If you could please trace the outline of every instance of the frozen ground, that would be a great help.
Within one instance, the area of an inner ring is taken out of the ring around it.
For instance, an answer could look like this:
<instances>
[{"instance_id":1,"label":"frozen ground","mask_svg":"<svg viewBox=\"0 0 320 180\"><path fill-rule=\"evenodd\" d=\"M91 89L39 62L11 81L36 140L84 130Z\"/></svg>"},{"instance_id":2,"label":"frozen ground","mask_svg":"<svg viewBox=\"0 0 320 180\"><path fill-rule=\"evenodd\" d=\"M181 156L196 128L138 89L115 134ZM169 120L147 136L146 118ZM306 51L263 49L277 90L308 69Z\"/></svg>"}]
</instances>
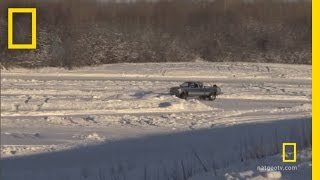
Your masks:
<instances>
[{"instance_id":1,"label":"frozen ground","mask_svg":"<svg viewBox=\"0 0 320 180\"><path fill-rule=\"evenodd\" d=\"M33 70L19 69L1 70L1 143L2 175L4 179L113 179L117 180L134 179L202 179L212 175L212 170L219 169L213 174L216 179L242 179L241 174L250 172L247 178L258 179L268 177L264 173L260 174L251 169L262 163L264 156L278 154L281 150L281 142L292 141L297 142L300 149L308 146L311 130L311 65L254 64L246 63L201 63L124 64L107 65L77 69L69 71L61 69L47 68ZM224 94L218 97L214 102L195 99L182 100L168 94L168 87L180 85L185 80L199 80L220 85ZM303 175L310 175L310 166L303 166ZM305 165L310 161L310 157L299 162ZM284 173L284 179L292 179L290 175ZM282 159L276 155L266 159ZM252 164L250 159L260 159ZM305 154L310 154L310 150L304 150Z\"/></svg>"}]
</instances>

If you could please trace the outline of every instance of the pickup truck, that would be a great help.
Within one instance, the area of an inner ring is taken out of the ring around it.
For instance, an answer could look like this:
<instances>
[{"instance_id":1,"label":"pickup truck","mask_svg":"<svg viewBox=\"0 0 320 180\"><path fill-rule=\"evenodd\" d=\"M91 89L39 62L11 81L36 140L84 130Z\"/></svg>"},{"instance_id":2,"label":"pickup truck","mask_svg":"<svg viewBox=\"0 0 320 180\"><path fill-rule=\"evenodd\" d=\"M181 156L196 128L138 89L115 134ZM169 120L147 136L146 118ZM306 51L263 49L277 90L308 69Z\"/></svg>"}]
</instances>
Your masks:
<instances>
[{"instance_id":1,"label":"pickup truck","mask_svg":"<svg viewBox=\"0 0 320 180\"><path fill-rule=\"evenodd\" d=\"M221 89L221 88L214 84L213 86L204 86L202 82L195 82L191 81L193 82L185 82L183 83L179 86L170 88L170 94L173 95L174 95L180 98L185 99L188 97L193 97L197 96L201 99L205 99L207 98L212 101L215 100L218 95L222 94Z\"/></svg>"}]
</instances>

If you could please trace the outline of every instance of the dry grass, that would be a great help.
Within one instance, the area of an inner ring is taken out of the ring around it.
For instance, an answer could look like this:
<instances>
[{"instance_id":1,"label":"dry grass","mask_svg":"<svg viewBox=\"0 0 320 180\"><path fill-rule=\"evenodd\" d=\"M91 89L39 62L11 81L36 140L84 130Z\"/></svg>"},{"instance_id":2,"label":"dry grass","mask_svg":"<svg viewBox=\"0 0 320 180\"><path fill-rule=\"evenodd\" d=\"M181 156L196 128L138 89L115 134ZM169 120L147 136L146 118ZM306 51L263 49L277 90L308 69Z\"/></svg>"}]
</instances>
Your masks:
<instances>
[{"instance_id":1,"label":"dry grass","mask_svg":"<svg viewBox=\"0 0 320 180\"><path fill-rule=\"evenodd\" d=\"M279 1L254 0L249 3L232 0L200 1L182 0L161 0L156 2L140 1L133 3L100 2L81 0L71 0L67 1L57 0L49 2L38 0L22 1L18 0L0 2L0 20L0 31L1 35L0 50L1 64L8 67L12 65L29 67L48 66L60 66L71 68L75 66L92 65L106 63L137 62L153 62L192 61L199 58L209 61L241 61L311 64L311 2L302 0L293 2ZM6 7L38 7L38 49L33 51L13 51L6 50Z\"/></svg>"}]
</instances>

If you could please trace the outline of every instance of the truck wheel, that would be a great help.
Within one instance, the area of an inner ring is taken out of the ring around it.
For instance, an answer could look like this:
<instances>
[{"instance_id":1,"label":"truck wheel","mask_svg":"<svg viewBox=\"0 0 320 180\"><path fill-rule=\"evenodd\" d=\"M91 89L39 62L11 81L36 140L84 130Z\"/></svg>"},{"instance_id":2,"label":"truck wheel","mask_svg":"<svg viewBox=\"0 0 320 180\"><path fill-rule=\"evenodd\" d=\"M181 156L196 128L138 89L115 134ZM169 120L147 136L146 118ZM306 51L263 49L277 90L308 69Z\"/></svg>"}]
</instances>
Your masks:
<instances>
[{"instance_id":1,"label":"truck wheel","mask_svg":"<svg viewBox=\"0 0 320 180\"><path fill-rule=\"evenodd\" d=\"M210 101L214 101L216 98L216 94L214 92L212 95L211 93L208 97Z\"/></svg>"},{"instance_id":2,"label":"truck wheel","mask_svg":"<svg viewBox=\"0 0 320 180\"><path fill-rule=\"evenodd\" d=\"M184 92L182 92L180 96L181 99L186 99L187 98L187 94Z\"/></svg>"}]
</instances>

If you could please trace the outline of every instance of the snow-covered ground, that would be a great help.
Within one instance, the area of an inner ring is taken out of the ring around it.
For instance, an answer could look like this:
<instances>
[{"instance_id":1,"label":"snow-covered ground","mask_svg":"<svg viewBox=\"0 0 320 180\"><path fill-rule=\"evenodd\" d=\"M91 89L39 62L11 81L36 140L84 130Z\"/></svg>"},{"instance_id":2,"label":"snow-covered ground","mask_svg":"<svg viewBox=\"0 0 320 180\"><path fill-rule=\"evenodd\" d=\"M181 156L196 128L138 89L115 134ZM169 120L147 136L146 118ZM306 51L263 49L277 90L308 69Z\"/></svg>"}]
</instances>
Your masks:
<instances>
[{"instance_id":1,"label":"snow-covered ground","mask_svg":"<svg viewBox=\"0 0 320 180\"><path fill-rule=\"evenodd\" d=\"M298 180L307 179L311 179L311 149L309 148L303 150L298 153L298 163L293 165L284 163L279 163L280 155L269 156L258 159L249 160L245 162L236 163L232 164L226 168L218 169L212 169L209 171L204 173L200 173L190 177L188 180L210 180L215 179L238 180L257 180L280 179Z\"/></svg>"},{"instance_id":2,"label":"snow-covered ground","mask_svg":"<svg viewBox=\"0 0 320 180\"><path fill-rule=\"evenodd\" d=\"M257 172L256 167L264 164L281 164L281 142L298 142L298 162L292 164L300 167L295 172L279 171L283 179L293 179L299 177L310 177L311 149L304 149L310 145L311 129L311 66L305 65L234 63L213 63L199 62L188 63L114 64L70 70L54 68L45 68L32 70L22 69L1 70L1 161L3 179L67 179L113 179L117 180L166 179L198 180L213 179L265 179L272 175L276 176L278 172ZM195 99L182 100L168 94L168 89L181 83L186 80L199 80L220 86L224 94L212 102Z\"/></svg>"}]
</instances>

